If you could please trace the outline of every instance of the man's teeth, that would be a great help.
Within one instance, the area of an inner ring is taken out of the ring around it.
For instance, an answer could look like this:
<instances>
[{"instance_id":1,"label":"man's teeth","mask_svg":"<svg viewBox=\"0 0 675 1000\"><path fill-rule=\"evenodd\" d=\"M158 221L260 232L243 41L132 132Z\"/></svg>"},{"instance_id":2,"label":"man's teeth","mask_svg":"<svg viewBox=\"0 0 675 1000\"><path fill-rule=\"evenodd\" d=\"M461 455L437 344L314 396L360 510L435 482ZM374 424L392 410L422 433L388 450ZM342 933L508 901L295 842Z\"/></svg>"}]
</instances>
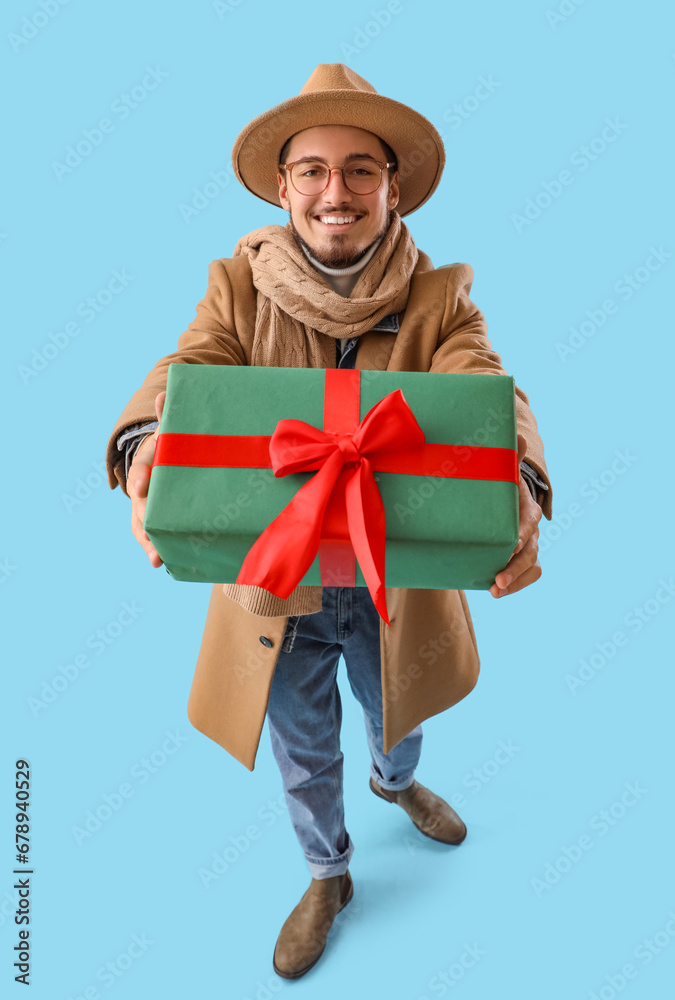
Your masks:
<instances>
[{"instance_id":1,"label":"man's teeth","mask_svg":"<svg viewBox=\"0 0 675 1000\"><path fill-rule=\"evenodd\" d=\"M320 216L319 218L321 222L331 224L344 224L354 222L359 217L355 216L342 217L332 216Z\"/></svg>"}]
</instances>

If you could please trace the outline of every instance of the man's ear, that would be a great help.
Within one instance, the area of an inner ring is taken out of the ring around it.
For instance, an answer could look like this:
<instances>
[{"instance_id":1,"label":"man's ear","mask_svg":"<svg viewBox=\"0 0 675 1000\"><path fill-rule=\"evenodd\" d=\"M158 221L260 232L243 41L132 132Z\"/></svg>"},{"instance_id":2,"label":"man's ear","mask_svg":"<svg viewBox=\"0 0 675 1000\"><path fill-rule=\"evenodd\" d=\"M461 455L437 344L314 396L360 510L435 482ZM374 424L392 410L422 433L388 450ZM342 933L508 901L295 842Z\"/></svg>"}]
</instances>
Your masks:
<instances>
[{"instance_id":1,"label":"man's ear","mask_svg":"<svg viewBox=\"0 0 675 1000\"><path fill-rule=\"evenodd\" d=\"M390 181L388 195L388 207L391 211L396 207L399 201L399 185L398 172L396 171Z\"/></svg>"},{"instance_id":2,"label":"man's ear","mask_svg":"<svg viewBox=\"0 0 675 1000\"><path fill-rule=\"evenodd\" d=\"M277 176L279 187L279 197L281 205L286 211L290 211L290 202L287 196L287 189L286 180L280 171Z\"/></svg>"}]
</instances>

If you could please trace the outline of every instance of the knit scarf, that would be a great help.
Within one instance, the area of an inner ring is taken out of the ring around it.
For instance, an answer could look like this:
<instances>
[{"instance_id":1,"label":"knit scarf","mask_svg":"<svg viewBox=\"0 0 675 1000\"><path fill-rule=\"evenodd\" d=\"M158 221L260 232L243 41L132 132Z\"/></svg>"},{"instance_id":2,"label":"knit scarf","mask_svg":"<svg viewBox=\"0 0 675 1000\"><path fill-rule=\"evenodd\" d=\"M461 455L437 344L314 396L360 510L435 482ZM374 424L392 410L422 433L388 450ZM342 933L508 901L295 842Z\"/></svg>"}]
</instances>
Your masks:
<instances>
[{"instance_id":1,"label":"knit scarf","mask_svg":"<svg viewBox=\"0 0 675 1000\"><path fill-rule=\"evenodd\" d=\"M310 263L294 236L290 226L268 225L252 231L237 242L233 256L246 254L251 266L253 284L257 292L257 310L251 364L264 366L324 368L336 367L334 339L359 336L371 329L386 315L402 311L407 302L411 277L420 255L408 230L398 213L394 213L393 220L371 260L364 268L349 298L345 298L333 290Z\"/></svg>"}]
</instances>

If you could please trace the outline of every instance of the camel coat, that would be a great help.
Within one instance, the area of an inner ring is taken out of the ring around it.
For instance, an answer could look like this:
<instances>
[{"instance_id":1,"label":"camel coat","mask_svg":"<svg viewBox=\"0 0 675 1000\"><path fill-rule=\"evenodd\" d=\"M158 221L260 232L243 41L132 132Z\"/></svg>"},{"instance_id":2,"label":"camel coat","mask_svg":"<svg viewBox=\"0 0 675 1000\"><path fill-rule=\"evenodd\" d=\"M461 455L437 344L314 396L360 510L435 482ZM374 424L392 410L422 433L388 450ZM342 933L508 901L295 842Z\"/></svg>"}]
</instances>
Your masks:
<instances>
[{"instance_id":1,"label":"camel coat","mask_svg":"<svg viewBox=\"0 0 675 1000\"><path fill-rule=\"evenodd\" d=\"M479 671L479 658L469 609L463 591L386 589L391 626L380 623L384 750L388 752L419 723L459 702L475 687ZM214 583L188 704L190 723L253 771L274 673L288 618L254 615L223 593L222 585ZM458 263L431 270L416 268L398 333L371 331L360 337L355 364L356 369L506 374L498 354L490 346L482 313L469 298L474 273L470 265ZM126 493L124 459L116 449L116 438L130 425L155 419L154 398L165 388L169 363L250 364L257 304L247 258L241 256L211 262L207 293L198 306L196 318L178 340L178 349L158 362L123 411L111 435L106 456L110 488L120 485ZM539 497L545 517L551 518L551 491L540 437L526 394L516 387L517 429L527 438L527 460L550 488Z\"/></svg>"}]
</instances>

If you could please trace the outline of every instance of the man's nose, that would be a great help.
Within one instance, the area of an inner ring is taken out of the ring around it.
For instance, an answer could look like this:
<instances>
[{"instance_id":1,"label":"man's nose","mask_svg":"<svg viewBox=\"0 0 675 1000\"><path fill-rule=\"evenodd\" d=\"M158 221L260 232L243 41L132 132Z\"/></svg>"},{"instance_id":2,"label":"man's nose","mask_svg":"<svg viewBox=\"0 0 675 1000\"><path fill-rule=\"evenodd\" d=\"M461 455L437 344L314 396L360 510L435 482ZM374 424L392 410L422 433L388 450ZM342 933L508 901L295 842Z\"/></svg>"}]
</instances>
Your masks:
<instances>
[{"instance_id":1,"label":"man's nose","mask_svg":"<svg viewBox=\"0 0 675 1000\"><path fill-rule=\"evenodd\" d=\"M338 168L332 168L330 174L328 186L323 193L324 198L336 202L351 201L352 194L345 185L343 179L341 170Z\"/></svg>"}]
</instances>

